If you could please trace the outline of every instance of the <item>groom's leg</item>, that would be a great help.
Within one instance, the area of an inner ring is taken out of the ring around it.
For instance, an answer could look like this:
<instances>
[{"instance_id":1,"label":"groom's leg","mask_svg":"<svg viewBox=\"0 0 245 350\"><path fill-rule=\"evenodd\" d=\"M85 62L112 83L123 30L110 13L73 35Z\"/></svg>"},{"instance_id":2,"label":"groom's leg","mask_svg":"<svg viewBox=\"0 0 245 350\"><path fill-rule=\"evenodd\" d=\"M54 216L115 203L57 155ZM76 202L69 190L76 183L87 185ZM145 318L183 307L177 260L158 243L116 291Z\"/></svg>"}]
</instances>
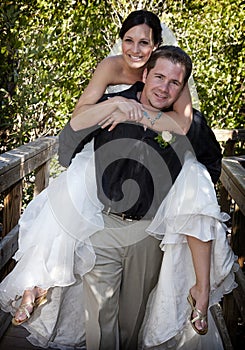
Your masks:
<instances>
[{"instance_id":1,"label":"groom's leg","mask_svg":"<svg viewBox=\"0 0 245 350\"><path fill-rule=\"evenodd\" d=\"M87 350L119 350L118 316L119 302L119 296L121 280L121 272L122 270L121 261L116 259L117 253L114 249L104 249L100 252L99 248L95 249L96 255L96 264L92 271L88 273L84 276L85 313L86 317L86 325L85 329L86 333L86 340Z\"/></svg>"},{"instance_id":2,"label":"groom's leg","mask_svg":"<svg viewBox=\"0 0 245 350\"><path fill-rule=\"evenodd\" d=\"M154 238L149 236L145 231L150 222L146 220L127 222L109 215L105 220L105 229L93 235L91 239L96 255L96 263L94 269L84 276L84 286L87 306L86 315L87 319L86 324L86 337L88 350L111 350L117 350L119 345L118 324L119 302L120 304L120 321L119 330L122 348L120 349L137 349L137 344L138 332L144 316L145 308L149 293L156 283L160 267L162 257L162 253L159 247L159 241Z\"/></svg>"},{"instance_id":3,"label":"groom's leg","mask_svg":"<svg viewBox=\"0 0 245 350\"><path fill-rule=\"evenodd\" d=\"M138 334L144 317L147 300L151 291L157 283L159 273L162 260L162 252L159 246L160 241L150 236L128 247L125 255L123 268L124 270L120 294L119 315L119 324L121 345L121 349L126 350L136 350L138 342Z\"/></svg>"},{"instance_id":4,"label":"groom's leg","mask_svg":"<svg viewBox=\"0 0 245 350\"><path fill-rule=\"evenodd\" d=\"M109 215L104 217L105 225L105 229L94 234L90 239L96 255L96 262L94 268L84 276L85 311L86 317L86 334L87 350L119 350L119 345L118 313L119 311L119 298L121 282L123 271L122 263L125 247L124 238L127 233L127 222L121 220L120 218Z\"/></svg>"}]
</instances>

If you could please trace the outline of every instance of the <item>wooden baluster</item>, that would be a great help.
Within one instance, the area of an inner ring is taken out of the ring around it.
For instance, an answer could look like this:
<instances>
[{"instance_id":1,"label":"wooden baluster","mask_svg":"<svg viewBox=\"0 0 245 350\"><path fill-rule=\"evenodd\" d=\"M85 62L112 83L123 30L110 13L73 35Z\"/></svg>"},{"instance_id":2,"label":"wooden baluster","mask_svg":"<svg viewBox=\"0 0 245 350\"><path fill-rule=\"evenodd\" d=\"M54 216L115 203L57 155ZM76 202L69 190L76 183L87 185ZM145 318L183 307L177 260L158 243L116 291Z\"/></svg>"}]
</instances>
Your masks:
<instances>
[{"instance_id":1,"label":"wooden baluster","mask_svg":"<svg viewBox=\"0 0 245 350\"><path fill-rule=\"evenodd\" d=\"M35 179L34 192L34 196L35 196L41 192L42 190L48 186L49 180L50 169L49 164L50 166L50 161L48 161L46 162L35 170Z\"/></svg>"},{"instance_id":2,"label":"wooden baluster","mask_svg":"<svg viewBox=\"0 0 245 350\"><path fill-rule=\"evenodd\" d=\"M15 227L18 223L21 214L22 196L23 183L22 180L9 188L4 197L4 201L3 222L3 226L2 237L3 237L8 234L9 231ZM0 276L0 280L2 280L13 268L15 264L13 260L12 260L8 263L7 263L1 271Z\"/></svg>"}]
</instances>

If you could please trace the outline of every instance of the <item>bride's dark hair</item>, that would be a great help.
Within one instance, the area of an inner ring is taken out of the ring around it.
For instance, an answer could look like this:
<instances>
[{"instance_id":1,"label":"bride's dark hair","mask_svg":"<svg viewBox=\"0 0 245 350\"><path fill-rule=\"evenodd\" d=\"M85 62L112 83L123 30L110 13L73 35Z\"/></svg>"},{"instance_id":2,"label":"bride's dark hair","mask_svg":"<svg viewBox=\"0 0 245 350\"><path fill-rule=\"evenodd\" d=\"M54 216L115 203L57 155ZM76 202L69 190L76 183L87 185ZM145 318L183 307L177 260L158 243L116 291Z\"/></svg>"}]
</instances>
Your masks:
<instances>
[{"instance_id":1,"label":"bride's dark hair","mask_svg":"<svg viewBox=\"0 0 245 350\"><path fill-rule=\"evenodd\" d=\"M154 44L156 45L160 45L162 40L162 29L160 20L157 15L149 11L145 10L138 10L130 13L123 23L119 33L119 37L122 39L127 31L133 27L141 24L145 24L149 26L152 30L153 32L153 36Z\"/></svg>"}]
</instances>

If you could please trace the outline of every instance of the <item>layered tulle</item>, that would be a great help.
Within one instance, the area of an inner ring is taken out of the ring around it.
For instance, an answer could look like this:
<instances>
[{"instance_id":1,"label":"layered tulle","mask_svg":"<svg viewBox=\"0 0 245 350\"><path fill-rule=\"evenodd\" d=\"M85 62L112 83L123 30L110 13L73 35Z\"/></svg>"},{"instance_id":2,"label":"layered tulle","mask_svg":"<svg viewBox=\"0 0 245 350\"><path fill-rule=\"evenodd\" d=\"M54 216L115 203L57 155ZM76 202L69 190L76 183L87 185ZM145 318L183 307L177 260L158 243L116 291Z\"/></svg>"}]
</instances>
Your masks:
<instances>
[{"instance_id":1,"label":"layered tulle","mask_svg":"<svg viewBox=\"0 0 245 350\"><path fill-rule=\"evenodd\" d=\"M239 267L235 263L235 257L228 243L226 235L226 227L224 223L228 218L227 214L221 213L216 198L216 194L208 172L195 158L188 154L181 172L166 198L162 203L154 219L148 229L149 233L162 240L160 246L164 251L164 255L158 283L149 300L141 336L141 349L153 348L162 344L161 349L170 348L174 349L181 348L178 344L184 339L183 330L185 326L189 333L188 321L191 311L187 298L190 289L195 283L195 276L191 254L187 241L186 236L190 235L206 242L212 240L212 246L210 280L211 285L210 300L210 306L220 301L224 294L231 292L236 285L234 281L234 271ZM214 328L209 328L209 333L214 332ZM213 333L214 341L217 334ZM190 332L193 336L194 331Z\"/></svg>"},{"instance_id":2,"label":"layered tulle","mask_svg":"<svg viewBox=\"0 0 245 350\"><path fill-rule=\"evenodd\" d=\"M15 255L18 264L0 285L1 309L12 313L16 312L14 300L22 295L25 289L29 289L36 285L49 290L48 302L41 310L37 310L28 322L23 324L31 334L28 339L35 345L44 347L53 346L60 349L75 349L85 343L82 275L94 267L95 255L89 239L92 234L104 227L102 212L103 207L97 198L93 143L90 143L76 156L68 170L63 173L45 190L29 204L20 221L19 249ZM166 198L162 203L156 215L148 229L148 233L154 235L159 239L160 246L165 252L158 284L150 298L141 335L141 348L160 346L175 349L179 348L179 344L188 338L185 328L190 324L186 321L191 311L186 299L190 287L194 284L195 278L191 256L185 235L191 235L205 241L212 240L212 256L210 305L218 301L235 287L233 270L235 258L227 242L224 222L228 217L221 213L209 175L205 168L189 155L186 160L182 170ZM220 342L215 332L216 345ZM196 341L193 350L197 349ZM213 339L209 331L207 335ZM184 341L188 349L188 343ZM213 333L214 327L210 328Z\"/></svg>"},{"instance_id":3,"label":"layered tulle","mask_svg":"<svg viewBox=\"0 0 245 350\"><path fill-rule=\"evenodd\" d=\"M77 155L73 162L71 167L57 178L29 204L19 222L19 246L14 258L17 262L15 268L4 280L0 286L0 301L2 309L11 313L15 312L14 300L23 295L24 290L38 286L44 289L58 286L63 287L76 283L76 275L82 276L94 267L95 257L93 248L90 244L89 237L96 231L103 229L104 225L102 214L103 205L97 199L93 149L93 142L85 147L84 151Z\"/></svg>"}]
</instances>

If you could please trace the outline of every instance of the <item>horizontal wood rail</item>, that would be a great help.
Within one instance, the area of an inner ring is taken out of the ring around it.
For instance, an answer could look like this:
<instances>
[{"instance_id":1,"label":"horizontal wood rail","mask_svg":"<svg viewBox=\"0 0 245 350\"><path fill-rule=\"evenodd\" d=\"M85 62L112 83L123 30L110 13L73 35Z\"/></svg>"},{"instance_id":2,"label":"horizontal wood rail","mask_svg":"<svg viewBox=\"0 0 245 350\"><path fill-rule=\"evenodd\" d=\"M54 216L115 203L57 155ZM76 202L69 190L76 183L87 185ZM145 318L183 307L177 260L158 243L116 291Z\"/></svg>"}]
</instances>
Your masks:
<instances>
[{"instance_id":1,"label":"horizontal wood rail","mask_svg":"<svg viewBox=\"0 0 245 350\"><path fill-rule=\"evenodd\" d=\"M25 181L25 176L33 172L35 173L34 195L40 192L48 185L49 175L49 163L53 156L57 153L58 145L58 141L57 137L41 137L34 141L5 153L0 156L0 190L3 201L2 220L3 228L1 233L0 248L0 274L2 280L9 271L9 264L18 247L18 221L21 215L23 182ZM230 203L231 199L236 202L239 207L239 211L244 215L244 170L243 166L237 157L225 157L222 162L221 187L221 209L230 213ZM227 332L226 324L229 324L229 316L236 307L244 322L245 299L245 279L242 270L239 270L236 276L239 287L232 294L233 306L227 310L227 302L221 310L219 303L212 307L211 310L222 338L225 350L229 350L233 349L229 335L234 342L233 334ZM245 130L220 130L214 129L217 140L221 143L225 154L229 156L234 156L234 150L237 143L244 143L245 137ZM0 312L0 336L2 336L9 324L11 317L7 314ZM223 316L224 310L226 314L225 323ZM243 234L245 234L243 226Z\"/></svg>"},{"instance_id":2,"label":"horizontal wood rail","mask_svg":"<svg viewBox=\"0 0 245 350\"><path fill-rule=\"evenodd\" d=\"M231 141L245 141L245 129L234 129L230 130L222 129L212 129L216 137L217 141L221 142L226 141L224 142Z\"/></svg>"},{"instance_id":3,"label":"horizontal wood rail","mask_svg":"<svg viewBox=\"0 0 245 350\"><path fill-rule=\"evenodd\" d=\"M243 156L238 156L224 157L222 161L222 171L220 181L221 179L222 184L225 188L230 197L234 199L237 204L243 215L245 215L245 166L245 155L241 155Z\"/></svg>"},{"instance_id":4,"label":"horizontal wood rail","mask_svg":"<svg viewBox=\"0 0 245 350\"><path fill-rule=\"evenodd\" d=\"M54 155L57 151L58 143L57 137L41 137L34 141L7 152L0 155L0 193L8 189L22 179L28 174L42 166L48 162Z\"/></svg>"}]
</instances>

